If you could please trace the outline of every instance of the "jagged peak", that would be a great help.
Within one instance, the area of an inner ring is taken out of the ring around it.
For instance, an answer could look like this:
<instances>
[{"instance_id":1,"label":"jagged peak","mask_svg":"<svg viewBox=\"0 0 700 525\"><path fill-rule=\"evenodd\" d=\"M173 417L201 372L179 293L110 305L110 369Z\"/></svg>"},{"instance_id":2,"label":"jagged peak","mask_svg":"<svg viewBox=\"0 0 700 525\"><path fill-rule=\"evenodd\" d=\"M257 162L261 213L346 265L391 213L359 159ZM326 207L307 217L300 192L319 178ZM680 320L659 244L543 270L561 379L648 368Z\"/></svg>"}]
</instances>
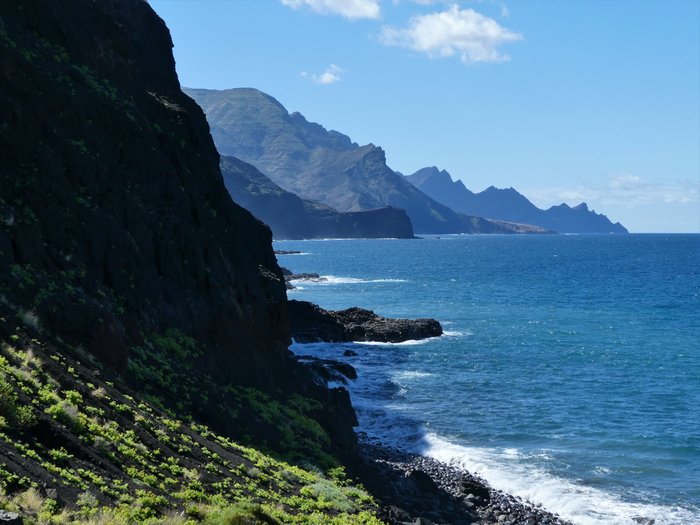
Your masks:
<instances>
[{"instance_id":1,"label":"jagged peak","mask_svg":"<svg viewBox=\"0 0 700 525\"><path fill-rule=\"evenodd\" d=\"M374 145L373 142L359 148L364 150L364 157L380 160L382 162L386 162L386 154L383 148L379 146Z\"/></svg>"},{"instance_id":2,"label":"jagged peak","mask_svg":"<svg viewBox=\"0 0 700 525\"><path fill-rule=\"evenodd\" d=\"M583 202L573 207L573 209L578 210L585 211L589 211L589 209L587 203Z\"/></svg>"}]
</instances>

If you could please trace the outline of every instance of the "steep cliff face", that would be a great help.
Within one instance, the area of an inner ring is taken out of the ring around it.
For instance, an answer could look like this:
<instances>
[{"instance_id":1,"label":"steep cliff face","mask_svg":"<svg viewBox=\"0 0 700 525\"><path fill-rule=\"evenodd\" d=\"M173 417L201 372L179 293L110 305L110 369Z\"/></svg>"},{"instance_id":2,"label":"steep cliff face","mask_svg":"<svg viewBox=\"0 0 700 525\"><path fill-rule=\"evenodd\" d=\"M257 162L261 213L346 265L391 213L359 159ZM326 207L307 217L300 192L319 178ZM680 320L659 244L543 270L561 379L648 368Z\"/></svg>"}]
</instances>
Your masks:
<instances>
[{"instance_id":1,"label":"steep cliff face","mask_svg":"<svg viewBox=\"0 0 700 525\"><path fill-rule=\"evenodd\" d=\"M207 346L199 364L218 378L262 385L273 384L286 362L288 337L284 283L271 248L271 231L231 201L219 171L219 159L202 112L194 102L180 91L167 28L144 0L31 0L0 3L0 219L0 283L3 301L36 318L41 327L121 368L126 365L129 346L142 343L145 336L175 327Z\"/></svg>"},{"instance_id":2,"label":"steep cliff face","mask_svg":"<svg viewBox=\"0 0 700 525\"><path fill-rule=\"evenodd\" d=\"M414 238L411 222L403 210L389 207L372 210L342 213L320 203L303 199L281 188L253 166L233 157L222 157L221 168L225 186L235 201L269 225L276 239L331 238Z\"/></svg>"}]
</instances>

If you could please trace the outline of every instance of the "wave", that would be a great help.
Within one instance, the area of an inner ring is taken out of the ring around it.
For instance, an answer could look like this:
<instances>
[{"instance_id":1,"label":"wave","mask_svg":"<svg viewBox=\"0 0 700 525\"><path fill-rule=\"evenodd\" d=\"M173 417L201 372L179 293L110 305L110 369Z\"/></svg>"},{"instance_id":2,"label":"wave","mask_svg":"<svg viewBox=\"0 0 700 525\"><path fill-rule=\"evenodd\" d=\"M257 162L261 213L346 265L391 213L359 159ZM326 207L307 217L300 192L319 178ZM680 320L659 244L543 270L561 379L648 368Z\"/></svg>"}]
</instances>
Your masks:
<instances>
[{"instance_id":1,"label":"wave","mask_svg":"<svg viewBox=\"0 0 700 525\"><path fill-rule=\"evenodd\" d=\"M552 459L546 451L527 453L513 447L501 449L460 445L426 429L425 425L413 418L402 398L415 383L430 379L431 373L413 369L389 369L377 368L376 354L367 343L310 343L293 345L294 353L308 353L349 362L358 370L358 379L344 385L350 392L360 425L358 431L389 446L406 449L464 469L484 479L494 488L544 507L577 525L637 525L654 521L655 525L686 525L700 522L700 509L691 509L650 503L626 501L622 496L554 475L535 465ZM359 356L348 359L342 356L346 349L354 349Z\"/></svg>"},{"instance_id":2,"label":"wave","mask_svg":"<svg viewBox=\"0 0 700 525\"><path fill-rule=\"evenodd\" d=\"M383 278L373 279L368 279L348 277L342 277L331 275L323 275L318 278L306 279L293 279L292 282L302 281L311 285L326 285L349 284L378 283L404 283L409 281L403 279Z\"/></svg>"},{"instance_id":3,"label":"wave","mask_svg":"<svg viewBox=\"0 0 700 525\"><path fill-rule=\"evenodd\" d=\"M444 332L443 330L443 336L448 337L463 337L470 336L474 335L474 333L468 330L464 331L449 331L445 330ZM440 324L444 325L448 323L442 322Z\"/></svg>"},{"instance_id":4,"label":"wave","mask_svg":"<svg viewBox=\"0 0 700 525\"><path fill-rule=\"evenodd\" d=\"M354 341L353 344L364 346L413 346L422 345L432 340L438 339L438 337L433 337L419 340L408 340L400 342L393 342L371 341Z\"/></svg>"},{"instance_id":5,"label":"wave","mask_svg":"<svg viewBox=\"0 0 700 525\"><path fill-rule=\"evenodd\" d=\"M577 525L637 525L641 523L654 523L658 525L686 525L690 523L700 523L700 511L660 505L625 501L619 496L558 477L523 462L523 454L516 449L509 448L501 450L457 445L433 433L427 433L421 441L421 454L465 469L483 478L493 487L536 504L542 504L546 509L559 515Z\"/></svg>"}]
</instances>

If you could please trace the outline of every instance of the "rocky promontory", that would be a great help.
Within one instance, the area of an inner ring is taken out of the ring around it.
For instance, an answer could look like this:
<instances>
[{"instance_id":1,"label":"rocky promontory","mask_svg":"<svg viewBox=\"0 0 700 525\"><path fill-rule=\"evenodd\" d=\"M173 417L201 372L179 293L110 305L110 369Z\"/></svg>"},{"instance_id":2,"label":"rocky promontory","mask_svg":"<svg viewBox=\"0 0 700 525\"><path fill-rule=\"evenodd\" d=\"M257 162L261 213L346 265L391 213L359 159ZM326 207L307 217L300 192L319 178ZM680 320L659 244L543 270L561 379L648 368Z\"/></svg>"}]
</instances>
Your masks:
<instances>
[{"instance_id":1,"label":"rocky promontory","mask_svg":"<svg viewBox=\"0 0 700 525\"><path fill-rule=\"evenodd\" d=\"M307 301L289 300L288 305L288 312L292 336L296 342L303 343L323 341L324 342L348 342L357 341L400 342L442 336L442 328L439 322L433 319L392 319L379 316L372 311L356 307L338 311L328 311Z\"/></svg>"}]
</instances>

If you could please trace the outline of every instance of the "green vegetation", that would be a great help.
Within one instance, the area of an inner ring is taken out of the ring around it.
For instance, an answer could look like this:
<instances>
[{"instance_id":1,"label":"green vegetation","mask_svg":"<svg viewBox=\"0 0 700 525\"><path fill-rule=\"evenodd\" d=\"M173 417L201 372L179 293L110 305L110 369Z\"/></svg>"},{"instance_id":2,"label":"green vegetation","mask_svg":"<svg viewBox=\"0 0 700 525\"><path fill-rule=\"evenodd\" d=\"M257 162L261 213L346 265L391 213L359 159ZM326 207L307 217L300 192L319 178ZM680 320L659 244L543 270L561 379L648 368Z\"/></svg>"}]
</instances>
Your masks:
<instances>
[{"instance_id":1,"label":"green vegetation","mask_svg":"<svg viewBox=\"0 0 700 525\"><path fill-rule=\"evenodd\" d=\"M0 327L14 332L14 336L0 346L0 454L12 460L0 466L0 508L21 513L27 524L95 523L138 524L146 523L265 524L379 524L371 496L347 479L344 471L322 449L326 434L307 414L319 408L315 402L296 395L285 404L257 390L231 387L226 394L239 404L230 408L231 414L245 414L280 431L282 448L289 446L296 460L316 458L318 467L300 467L226 437L195 421L178 417L176 413L138 399L120 380L104 381L76 358L76 353L66 346L65 352L30 336L16 318L1 317ZM170 355L171 362L198 357L200 352L195 341L174 329L148 337L141 354L148 360L159 353ZM72 501L64 499L70 494L79 494ZM305 449L311 450L311 456L302 456ZM41 485L56 491L41 490Z\"/></svg>"}]
</instances>

